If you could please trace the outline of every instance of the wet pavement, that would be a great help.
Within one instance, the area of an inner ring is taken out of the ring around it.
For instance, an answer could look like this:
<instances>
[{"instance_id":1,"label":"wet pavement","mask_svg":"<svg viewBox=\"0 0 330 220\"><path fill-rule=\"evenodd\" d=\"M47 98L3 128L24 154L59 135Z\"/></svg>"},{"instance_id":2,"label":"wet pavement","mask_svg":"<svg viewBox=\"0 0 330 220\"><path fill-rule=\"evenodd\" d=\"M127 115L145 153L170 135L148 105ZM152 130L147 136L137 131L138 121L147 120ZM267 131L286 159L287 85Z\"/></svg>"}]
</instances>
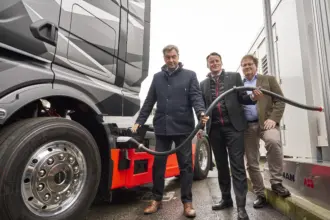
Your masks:
<instances>
[{"instance_id":1,"label":"wet pavement","mask_svg":"<svg viewBox=\"0 0 330 220\"><path fill-rule=\"evenodd\" d=\"M166 194L164 197L163 208L157 213L150 215L144 215L143 210L148 203L148 199L150 199L150 190L151 186L145 186L135 190L128 190L117 192L112 203L111 204L93 205L91 208L86 220L168 220L179 220L187 219L182 215L183 211L183 207L180 198L180 180L176 178L171 178L166 181ZM197 213L196 220L237 220L236 206L230 209L218 211L213 211L211 208L213 202L217 202L221 197L217 181L217 176L216 171L211 171L207 180L195 181L193 185L193 204ZM250 191L248 194L246 207L250 220L289 220L289 219L270 207L266 207L262 209L255 209L252 207L255 197Z\"/></svg>"}]
</instances>

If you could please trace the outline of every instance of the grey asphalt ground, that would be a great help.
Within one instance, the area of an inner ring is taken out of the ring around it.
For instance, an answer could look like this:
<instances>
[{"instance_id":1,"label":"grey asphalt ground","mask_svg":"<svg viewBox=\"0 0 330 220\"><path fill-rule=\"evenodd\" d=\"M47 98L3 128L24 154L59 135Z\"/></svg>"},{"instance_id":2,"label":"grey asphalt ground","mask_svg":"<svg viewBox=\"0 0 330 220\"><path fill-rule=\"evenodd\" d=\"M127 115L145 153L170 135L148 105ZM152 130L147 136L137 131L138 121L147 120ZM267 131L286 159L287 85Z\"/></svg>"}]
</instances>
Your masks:
<instances>
[{"instance_id":1,"label":"grey asphalt ground","mask_svg":"<svg viewBox=\"0 0 330 220\"><path fill-rule=\"evenodd\" d=\"M144 215L143 210L148 203L148 199L150 199L150 190L151 186L144 186L138 189L121 191L115 195L113 202L110 204L100 204L92 206L86 219L89 220L167 220L183 220L187 218L182 215L183 211L183 207L180 198L180 180L176 178L171 178L166 181L166 195L164 196L163 209L156 213L151 215ZM193 185L193 204L197 213L196 220L237 220L236 206L230 209L218 211L212 211L211 207L214 201L215 202L220 200L221 196L217 180L217 175L216 171L211 171L207 179L200 181L195 181ZM289 219L270 207L266 207L262 209L257 210L252 207L255 196L249 191L247 198L247 205L246 207L250 220L289 220Z\"/></svg>"}]
</instances>

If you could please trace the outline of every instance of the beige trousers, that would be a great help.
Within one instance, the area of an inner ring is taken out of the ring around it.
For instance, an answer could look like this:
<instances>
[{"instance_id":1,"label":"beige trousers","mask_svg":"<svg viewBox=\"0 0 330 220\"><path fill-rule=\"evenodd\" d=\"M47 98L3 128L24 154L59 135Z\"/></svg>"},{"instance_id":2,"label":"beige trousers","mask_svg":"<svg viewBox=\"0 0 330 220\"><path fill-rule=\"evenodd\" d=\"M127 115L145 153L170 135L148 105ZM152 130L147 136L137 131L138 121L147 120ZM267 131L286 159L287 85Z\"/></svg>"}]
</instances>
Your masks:
<instances>
[{"instance_id":1,"label":"beige trousers","mask_svg":"<svg viewBox=\"0 0 330 220\"><path fill-rule=\"evenodd\" d=\"M244 135L245 141L245 147L246 161L247 169L249 173L253 187L253 189L256 195L264 195L264 186L263 179L261 174L259 165L260 153L259 151L260 145L259 143L261 138L265 143L266 153L270 174L271 178L269 179L271 184L282 183L283 161L283 154L281 141L280 136L280 131L278 127L269 130L265 130L261 129L259 123L249 123Z\"/></svg>"}]
</instances>

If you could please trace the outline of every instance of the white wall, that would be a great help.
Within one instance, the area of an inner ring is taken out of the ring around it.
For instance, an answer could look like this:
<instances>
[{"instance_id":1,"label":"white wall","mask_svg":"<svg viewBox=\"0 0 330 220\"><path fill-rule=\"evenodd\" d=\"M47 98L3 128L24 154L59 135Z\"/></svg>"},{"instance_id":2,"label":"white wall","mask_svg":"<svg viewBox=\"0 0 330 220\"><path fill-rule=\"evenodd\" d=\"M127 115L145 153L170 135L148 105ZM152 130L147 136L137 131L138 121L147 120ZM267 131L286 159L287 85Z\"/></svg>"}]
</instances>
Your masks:
<instances>
[{"instance_id":1,"label":"white wall","mask_svg":"<svg viewBox=\"0 0 330 220\"><path fill-rule=\"evenodd\" d=\"M278 51L278 67L277 72L282 82L281 87L286 97L294 100L300 103L314 105L319 105L322 99L321 95L317 69L314 67L315 59L310 59L314 54L306 52L312 50L314 46L311 39L304 38L308 32L304 32L303 26L306 25L306 21L300 20L304 15L301 11L301 2L306 0L282 0L274 12L273 11L272 21L275 26L278 40L275 44L275 52ZM315 157L315 147L317 143L318 130L320 114L300 109L287 104L282 122L286 129L282 131L282 141L285 155L297 157ZM259 58L261 64L261 58L266 54L266 50L264 38L264 31L258 37L248 53L255 53ZM261 153L263 156L266 152L262 147ZM325 127L321 125L321 130L324 131ZM309 39L309 44L306 43Z\"/></svg>"},{"instance_id":2,"label":"white wall","mask_svg":"<svg viewBox=\"0 0 330 220\"><path fill-rule=\"evenodd\" d=\"M296 1L294 0L283 0L277 9L273 16L273 23L276 23L276 29L278 37L277 47L278 49L279 75L282 81L281 87L285 96L300 103L306 104L305 84L303 72L299 33L297 20ZM302 157L312 157L311 148L308 118L308 112L290 105L286 105L283 122L286 128L284 132L286 142L284 148L284 154L286 155Z\"/></svg>"},{"instance_id":3,"label":"white wall","mask_svg":"<svg viewBox=\"0 0 330 220\"><path fill-rule=\"evenodd\" d=\"M303 73L305 78L306 98L308 104L313 105L320 106L324 106L323 102L322 85L321 80L320 65L318 57L317 39L316 32L314 24L312 6L312 0L301 0L296 2L298 18L297 21L299 27L301 50ZM324 113L314 112L310 111L306 114L308 114L310 137L311 138L310 142L312 147L311 152L313 157L316 157L316 146L322 146L327 145L325 120Z\"/></svg>"}]
</instances>

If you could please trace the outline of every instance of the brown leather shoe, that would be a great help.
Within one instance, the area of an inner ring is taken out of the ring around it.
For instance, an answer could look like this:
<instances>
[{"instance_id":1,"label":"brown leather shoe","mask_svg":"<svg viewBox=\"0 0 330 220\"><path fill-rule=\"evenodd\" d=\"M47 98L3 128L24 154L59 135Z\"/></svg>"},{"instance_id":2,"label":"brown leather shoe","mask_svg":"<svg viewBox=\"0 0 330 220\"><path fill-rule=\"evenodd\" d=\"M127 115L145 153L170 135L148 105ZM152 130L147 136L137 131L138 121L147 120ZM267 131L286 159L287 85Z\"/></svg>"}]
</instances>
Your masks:
<instances>
[{"instance_id":1,"label":"brown leather shoe","mask_svg":"<svg viewBox=\"0 0 330 220\"><path fill-rule=\"evenodd\" d=\"M157 201L153 200L148 207L145 208L144 213L145 214L151 214L156 212L160 209L162 208L162 203L161 201Z\"/></svg>"},{"instance_id":2,"label":"brown leather shoe","mask_svg":"<svg viewBox=\"0 0 330 220\"><path fill-rule=\"evenodd\" d=\"M194 209L192 205L192 203L185 203L184 206L184 215L187 217L192 218L196 217L196 211Z\"/></svg>"}]
</instances>

